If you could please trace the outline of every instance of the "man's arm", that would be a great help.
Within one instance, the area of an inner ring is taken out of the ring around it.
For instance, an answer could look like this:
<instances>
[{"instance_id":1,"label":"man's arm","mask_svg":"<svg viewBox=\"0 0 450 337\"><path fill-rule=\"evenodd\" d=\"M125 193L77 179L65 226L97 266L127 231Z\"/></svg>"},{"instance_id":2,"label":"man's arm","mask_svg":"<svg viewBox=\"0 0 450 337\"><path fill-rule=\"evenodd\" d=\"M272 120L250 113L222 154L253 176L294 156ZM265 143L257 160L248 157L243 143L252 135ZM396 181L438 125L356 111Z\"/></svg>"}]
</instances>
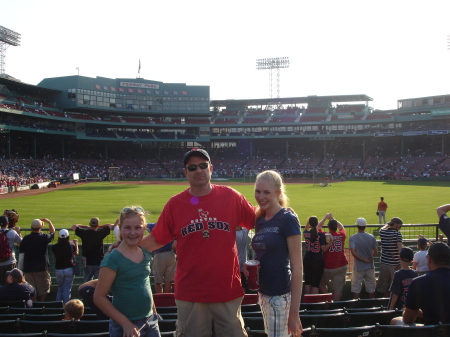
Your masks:
<instances>
[{"instance_id":1,"label":"man's arm","mask_svg":"<svg viewBox=\"0 0 450 337\"><path fill-rule=\"evenodd\" d=\"M354 258L368 263L372 261L372 259L370 258L363 258L358 255L356 251L356 249L352 248L351 249L351 253Z\"/></svg>"},{"instance_id":2,"label":"man's arm","mask_svg":"<svg viewBox=\"0 0 450 337\"><path fill-rule=\"evenodd\" d=\"M331 220L333 218L331 213L327 213L324 217L318 224L317 229L320 230L323 226L326 219Z\"/></svg>"},{"instance_id":3,"label":"man's arm","mask_svg":"<svg viewBox=\"0 0 450 337\"><path fill-rule=\"evenodd\" d=\"M144 248L148 250L148 251L152 251L160 248L164 245L163 244L159 244L156 240L154 236L150 233L149 235L145 236L139 245Z\"/></svg>"},{"instance_id":4,"label":"man's arm","mask_svg":"<svg viewBox=\"0 0 450 337\"><path fill-rule=\"evenodd\" d=\"M49 228L49 233L54 233L55 231L55 229L52 223L49 219L45 218L43 219L41 219L41 221L46 222L48 224Z\"/></svg>"},{"instance_id":5,"label":"man's arm","mask_svg":"<svg viewBox=\"0 0 450 337\"><path fill-rule=\"evenodd\" d=\"M449 212L450 210L450 204L445 204L447 205L443 205L437 208L436 210L439 220L441 217L441 216Z\"/></svg>"},{"instance_id":6,"label":"man's arm","mask_svg":"<svg viewBox=\"0 0 450 337\"><path fill-rule=\"evenodd\" d=\"M406 307L405 308L403 314L403 322L407 324L411 324L415 322L417 317L418 317L419 310L413 310Z\"/></svg>"},{"instance_id":7,"label":"man's arm","mask_svg":"<svg viewBox=\"0 0 450 337\"><path fill-rule=\"evenodd\" d=\"M75 233L76 229L77 228L86 228L90 227L86 225L76 224L72 226L72 231L74 231Z\"/></svg>"}]
</instances>

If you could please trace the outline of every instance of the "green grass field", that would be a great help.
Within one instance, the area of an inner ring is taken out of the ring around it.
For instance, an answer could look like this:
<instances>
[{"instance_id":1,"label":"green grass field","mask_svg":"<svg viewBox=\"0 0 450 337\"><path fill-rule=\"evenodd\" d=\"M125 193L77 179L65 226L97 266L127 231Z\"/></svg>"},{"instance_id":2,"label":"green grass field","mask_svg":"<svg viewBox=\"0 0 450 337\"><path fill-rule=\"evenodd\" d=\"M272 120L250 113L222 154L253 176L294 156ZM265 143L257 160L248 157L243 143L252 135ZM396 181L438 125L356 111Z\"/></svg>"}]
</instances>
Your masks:
<instances>
[{"instance_id":1,"label":"green grass field","mask_svg":"<svg viewBox=\"0 0 450 337\"><path fill-rule=\"evenodd\" d=\"M295 210L303 225L311 214L321 218L326 212L332 212L334 217L346 225L353 225L357 217L364 217L371 224L377 224L376 207L380 196L384 196L388 204L387 219L396 216L402 218L405 224L420 224L437 223L436 207L450 202L450 182L439 182L365 181L363 182L354 182L332 183L330 187L323 188L309 184L287 184L287 193L290 199L290 206ZM168 199L173 195L185 189L188 185L173 184L169 182L165 185L128 185L103 182L75 186L38 195L0 200L0 209L17 209L20 215L19 227L28 228L33 218L49 218L57 228L68 228L75 224L87 224L91 217L96 216L100 218L102 224L114 222L123 207L129 205L140 205L152 214L147 217L148 222L155 222ZM253 194L253 185L237 185L232 186L243 194L255 205Z\"/></svg>"}]
</instances>

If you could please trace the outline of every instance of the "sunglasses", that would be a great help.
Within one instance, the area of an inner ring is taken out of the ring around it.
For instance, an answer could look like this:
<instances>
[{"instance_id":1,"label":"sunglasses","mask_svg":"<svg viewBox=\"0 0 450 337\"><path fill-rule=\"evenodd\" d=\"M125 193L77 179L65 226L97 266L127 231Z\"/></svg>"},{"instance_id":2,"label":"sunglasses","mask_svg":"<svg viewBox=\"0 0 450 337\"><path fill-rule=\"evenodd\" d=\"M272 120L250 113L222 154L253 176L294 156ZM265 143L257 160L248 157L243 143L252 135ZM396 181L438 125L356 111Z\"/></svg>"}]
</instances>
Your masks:
<instances>
[{"instance_id":1,"label":"sunglasses","mask_svg":"<svg viewBox=\"0 0 450 337\"><path fill-rule=\"evenodd\" d=\"M201 163L197 165L193 164L194 165L190 165L186 167L188 171L192 171L190 172L196 171L197 167L201 168L199 169L204 169L208 168L209 164L210 163L204 162L206 163Z\"/></svg>"},{"instance_id":2,"label":"sunglasses","mask_svg":"<svg viewBox=\"0 0 450 337\"><path fill-rule=\"evenodd\" d=\"M145 210L143 208L139 207L126 207L121 210L122 215L123 214L127 214L132 212L136 213L140 213L145 214Z\"/></svg>"}]
</instances>

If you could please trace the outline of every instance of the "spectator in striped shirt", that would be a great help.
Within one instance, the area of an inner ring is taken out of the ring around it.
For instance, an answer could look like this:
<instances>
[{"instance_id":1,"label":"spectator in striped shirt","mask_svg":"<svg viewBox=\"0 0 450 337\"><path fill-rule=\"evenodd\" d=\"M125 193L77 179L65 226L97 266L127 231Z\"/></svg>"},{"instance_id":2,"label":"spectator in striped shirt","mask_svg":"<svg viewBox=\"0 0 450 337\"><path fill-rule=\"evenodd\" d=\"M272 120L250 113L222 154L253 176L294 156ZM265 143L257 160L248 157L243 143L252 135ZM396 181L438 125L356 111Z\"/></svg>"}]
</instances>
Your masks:
<instances>
[{"instance_id":1,"label":"spectator in striped shirt","mask_svg":"<svg viewBox=\"0 0 450 337\"><path fill-rule=\"evenodd\" d=\"M379 231L381 243L382 251L380 263L380 269L377 287L377 291L385 297L389 297L389 288L392 282L394 273L400 269L399 251L403 248L402 239L402 235L399 231L403 223L401 219L397 217L394 217Z\"/></svg>"}]
</instances>

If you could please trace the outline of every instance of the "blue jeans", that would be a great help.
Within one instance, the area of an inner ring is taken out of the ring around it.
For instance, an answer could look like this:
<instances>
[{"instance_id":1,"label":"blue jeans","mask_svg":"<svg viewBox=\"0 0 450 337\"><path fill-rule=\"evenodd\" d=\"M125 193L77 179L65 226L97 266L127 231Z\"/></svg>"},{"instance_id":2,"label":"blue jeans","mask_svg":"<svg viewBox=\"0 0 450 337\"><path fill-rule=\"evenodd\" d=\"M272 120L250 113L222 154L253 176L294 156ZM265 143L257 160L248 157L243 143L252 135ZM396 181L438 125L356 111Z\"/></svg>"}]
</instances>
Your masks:
<instances>
[{"instance_id":1,"label":"blue jeans","mask_svg":"<svg viewBox=\"0 0 450 337\"><path fill-rule=\"evenodd\" d=\"M84 268L84 283L90 280L94 279L98 279L100 265L86 265Z\"/></svg>"},{"instance_id":2,"label":"blue jeans","mask_svg":"<svg viewBox=\"0 0 450 337\"><path fill-rule=\"evenodd\" d=\"M131 321L136 327L137 325L138 331L142 327L140 331L140 337L161 337L159 329L157 315L153 313L150 317L137 320ZM117 323L111 319L109 325L109 329L110 337L123 337L123 330L121 326Z\"/></svg>"},{"instance_id":3,"label":"blue jeans","mask_svg":"<svg viewBox=\"0 0 450 337\"><path fill-rule=\"evenodd\" d=\"M58 284L58 287L56 299L57 301L61 301L62 300L64 304L70 300L71 294L71 290L74 278L73 270L71 266L70 268L62 269L57 269L55 270L56 276L56 280Z\"/></svg>"}]
</instances>

